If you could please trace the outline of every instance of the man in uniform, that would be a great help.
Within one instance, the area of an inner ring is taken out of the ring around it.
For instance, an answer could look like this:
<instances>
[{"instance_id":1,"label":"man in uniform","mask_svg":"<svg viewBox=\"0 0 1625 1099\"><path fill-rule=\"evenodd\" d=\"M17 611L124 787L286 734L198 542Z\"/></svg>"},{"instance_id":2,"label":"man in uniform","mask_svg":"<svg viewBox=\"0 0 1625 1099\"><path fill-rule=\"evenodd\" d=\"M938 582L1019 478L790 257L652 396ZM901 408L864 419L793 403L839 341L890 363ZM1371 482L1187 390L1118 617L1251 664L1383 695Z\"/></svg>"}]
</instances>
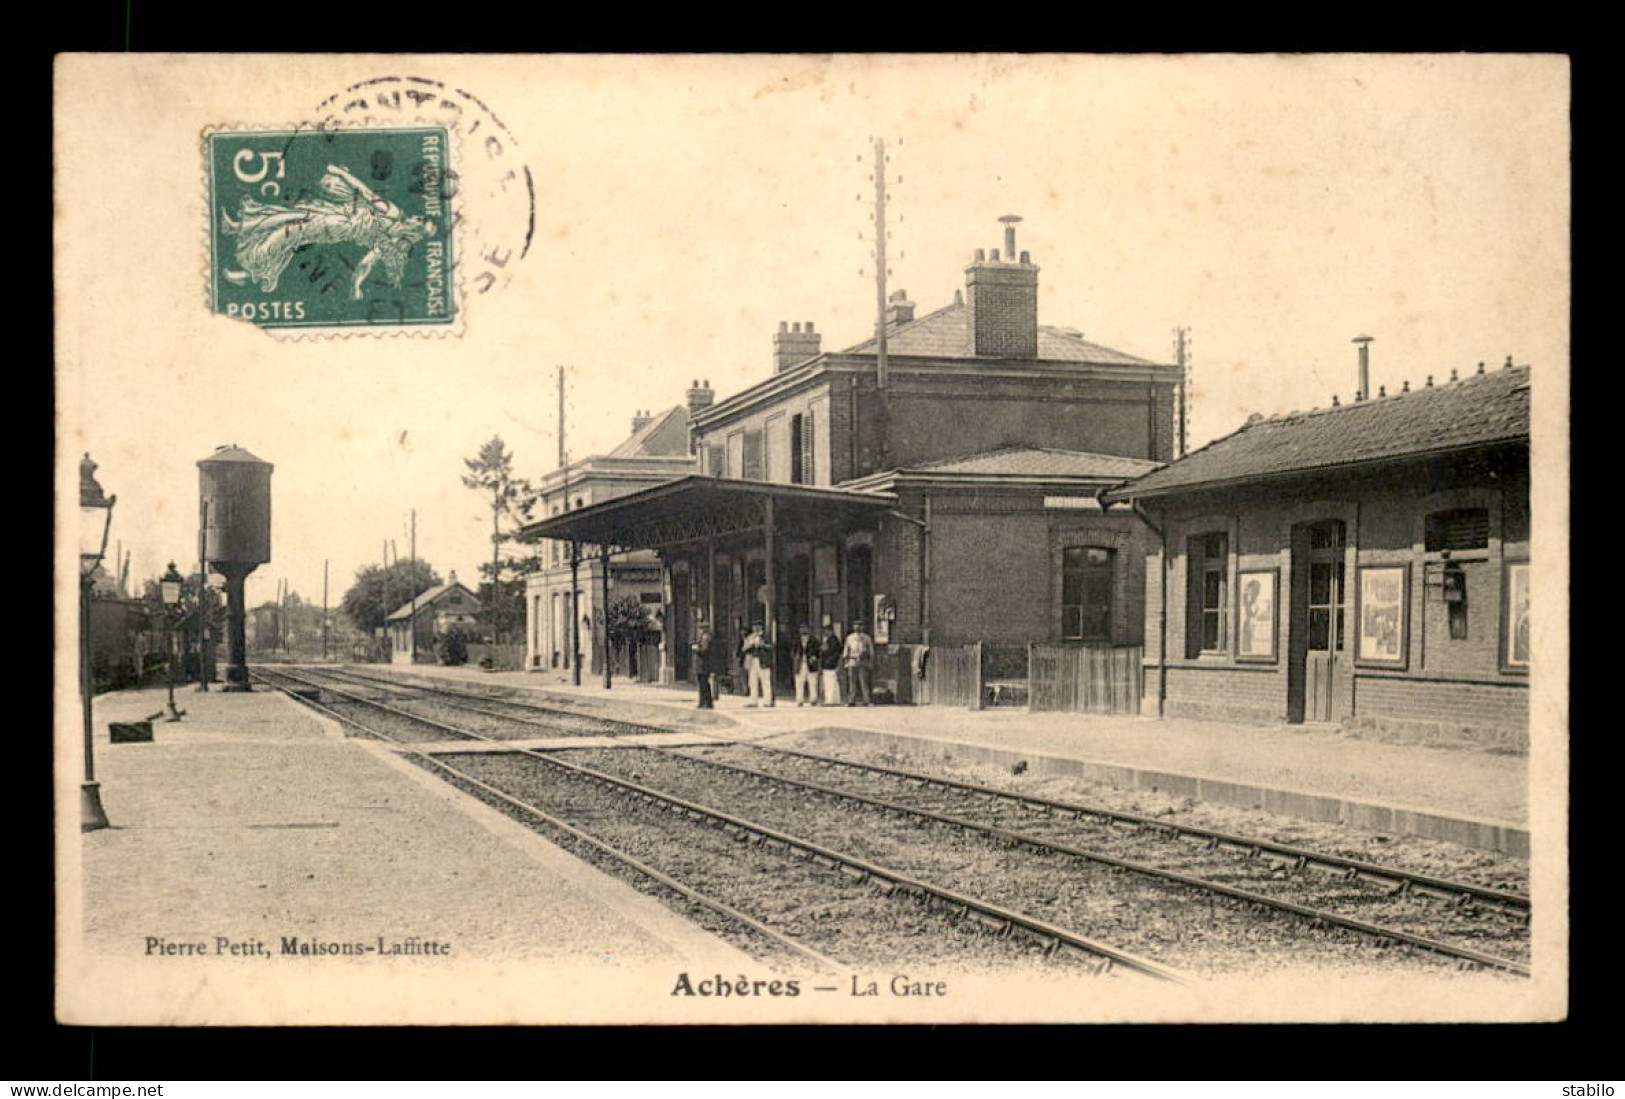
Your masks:
<instances>
[{"instance_id":1,"label":"man in uniform","mask_svg":"<svg viewBox=\"0 0 1625 1099\"><path fill-rule=\"evenodd\" d=\"M774 706L772 675L773 653L764 633L764 625L760 622L755 622L745 639L742 648L750 698L749 707L770 707Z\"/></svg>"},{"instance_id":2,"label":"man in uniform","mask_svg":"<svg viewBox=\"0 0 1625 1099\"><path fill-rule=\"evenodd\" d=\"M819 699L819 681L821 641L814 637L808 624L804 623L799 626L797 638L792 647L792 655L797 706L816 705Z\"/></svg>"},{"instance_id":3,"label":"man in uniform","mask_svg":"<svg viewBox=\"0 0 1625 1099\"><path fill-rule=\"evenodd\" d=\"M822 704L826 706L837 705L843 701L839 670L843 649L842 642L827 619L823 627L823 636L820 640L819 664L822 692Z\"/></svg>"}]
</instances>

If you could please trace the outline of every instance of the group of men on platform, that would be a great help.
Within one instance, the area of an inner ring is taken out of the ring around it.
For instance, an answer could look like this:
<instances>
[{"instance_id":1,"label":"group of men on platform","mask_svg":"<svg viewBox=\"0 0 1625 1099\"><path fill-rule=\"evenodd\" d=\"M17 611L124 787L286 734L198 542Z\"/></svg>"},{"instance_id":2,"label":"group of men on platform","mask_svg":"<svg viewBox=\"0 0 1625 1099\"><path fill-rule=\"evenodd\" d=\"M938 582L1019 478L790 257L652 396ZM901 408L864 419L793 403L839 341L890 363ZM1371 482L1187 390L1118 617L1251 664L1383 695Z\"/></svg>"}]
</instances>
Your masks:
<instances>
[{"instance_id":1,"label":"group of men on platform","mask_svg":"<svg viewBox=\"0 0 1625 1099\"><path fill-rule=\"evenodd\" d=\"M871 699L875 645L860 621L842 639L827 622L818 635L804 622L789 647L797 705L858 705L873 706ZM751 708L774 706L774 653L762 622L754 622L737 649L745 672ZM702 626L692 646L699 693L698 708L714 708L715 676L727 673L729 666L718 640L708 626Z\"/></svg>"}]
</instances>

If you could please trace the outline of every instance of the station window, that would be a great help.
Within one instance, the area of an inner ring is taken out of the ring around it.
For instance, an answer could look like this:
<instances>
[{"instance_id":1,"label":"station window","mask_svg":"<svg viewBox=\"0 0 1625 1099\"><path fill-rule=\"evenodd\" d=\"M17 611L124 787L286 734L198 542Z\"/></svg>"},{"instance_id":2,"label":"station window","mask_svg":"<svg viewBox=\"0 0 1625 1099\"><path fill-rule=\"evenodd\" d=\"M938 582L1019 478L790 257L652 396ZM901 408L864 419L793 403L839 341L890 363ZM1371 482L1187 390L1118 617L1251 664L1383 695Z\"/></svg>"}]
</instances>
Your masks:
<instances>
[{"instance_id":1,"label":"station window","mask_svg":"<svg viewBox=\"0 0 1625 1099\"><path fill-rule=\"evenodd\" d=\"M1061 638L1071 640L1110 642L1111 638L1111 610L1113 598L1114 550L1095 547L1065 547L1062 553Z\"/></svg>"},{"instance_id":2,"label":"station window","mask_svg":"<svg viewBox=\"0 0 1625 1099\"><path fill-rule=\"evenodd\" d=\"M1188 543L1189 577L1187 623L1187 656L1192 657L1206 653L1223 653L1228 651L1228 535L1220 531L1193 536Z\"/></svg>"}]
</instances>

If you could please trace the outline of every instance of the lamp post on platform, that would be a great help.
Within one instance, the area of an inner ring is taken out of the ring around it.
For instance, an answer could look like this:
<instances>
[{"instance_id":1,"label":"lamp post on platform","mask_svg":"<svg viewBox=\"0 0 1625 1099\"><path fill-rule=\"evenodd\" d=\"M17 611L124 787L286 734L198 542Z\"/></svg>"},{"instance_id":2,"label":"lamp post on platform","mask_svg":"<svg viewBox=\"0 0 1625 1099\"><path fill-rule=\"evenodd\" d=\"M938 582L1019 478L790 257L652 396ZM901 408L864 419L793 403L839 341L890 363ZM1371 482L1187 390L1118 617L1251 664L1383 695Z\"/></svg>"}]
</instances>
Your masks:
<instances>
[{"instance_id":1,"label":"lamp post on platform","mask_svg":"<svg viewBox=\"0 0 1625 1099\"><path fill-rule=\"evenodd\" d=\"M94 573L104 556L116 496L107 496L95 477L96 465L86 453L80 464L81 485L79 553L80 557L80 677L83 719L84 761L84 779L81 786L81 831L86 832L109 827L109 821L101 803L99 784L95 778L94 761L90 643L90 604Z\"/></svg>"},{"instance_id":2,"label":"lamp post on platform","mask_svg":"<svg viewBox=\"0 0 1625 1099\"><path fill-rule=\"evenodd\" d=\"M164 721L169 722L181 721L183 711L178 710L175 703L176 665L179 658L179 648L176 642L176 628L178 620L183 621L181 603L184 581L172 560L159 582L160 593L165 612L169 638L169 655L168 696Z\"/></svg>"}]
</instances>

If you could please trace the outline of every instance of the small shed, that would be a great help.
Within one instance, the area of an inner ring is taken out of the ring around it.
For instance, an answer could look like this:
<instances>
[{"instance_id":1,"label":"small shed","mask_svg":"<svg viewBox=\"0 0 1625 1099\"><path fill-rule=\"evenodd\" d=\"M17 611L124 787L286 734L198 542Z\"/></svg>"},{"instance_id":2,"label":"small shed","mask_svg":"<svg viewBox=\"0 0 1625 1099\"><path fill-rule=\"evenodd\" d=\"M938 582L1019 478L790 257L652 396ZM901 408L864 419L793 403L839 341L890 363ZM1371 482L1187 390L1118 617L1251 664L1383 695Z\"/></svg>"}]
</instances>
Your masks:
<instances>
[{"instance_id":1,"label":"small shed","mask_svg":"<svg viewBox=\"0 0 1625 1099\"><path fill-rule=\"evenodd\" d=\"M403 604L386 618L392 663L410 664L420 657L426 660L433 659L438 639L455 627L478 631L481 603L476 594L458 581L456 573L452 572L448 581L425 591Z\"/></svg>"}]
</instances>

